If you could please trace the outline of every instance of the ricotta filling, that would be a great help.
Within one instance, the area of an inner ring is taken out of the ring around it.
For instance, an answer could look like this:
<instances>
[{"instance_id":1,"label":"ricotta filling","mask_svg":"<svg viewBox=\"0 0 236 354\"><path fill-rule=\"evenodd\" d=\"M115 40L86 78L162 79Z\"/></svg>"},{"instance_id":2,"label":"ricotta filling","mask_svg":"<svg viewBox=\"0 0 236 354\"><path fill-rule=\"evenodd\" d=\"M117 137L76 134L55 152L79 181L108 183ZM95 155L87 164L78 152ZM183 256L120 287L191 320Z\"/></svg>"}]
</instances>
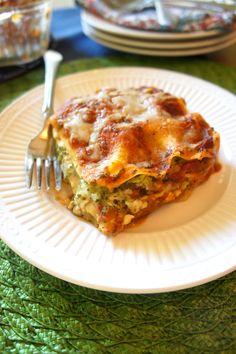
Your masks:
<instances>
[{"instance_id":1,"label":"ricotta filling","mask_svg":"<svg viewBox=\"0 0 236 354\"><path fill-rule=\"evenodd\" d=\"M160 181L159 182L153 177L145 175L138 175L127 181L120 186L111 190L105 187L98 186L94 184L89 184L76 173L76 168L62 140L57 145L57 152L61 165L65 181L70 184L73 192L73 196L69 204L69 208L75 215L82 216L98 225L100 222L100 217L101 213L105 213L110 209L119 211L119 216L122 216L123 220L123 225L127 225L132 222L136 215L149 206L149 197L154 196L156 200L158 199L164 203L178 198L189 185L188 181L179 184Z\"/></svg>"}]
</instances>

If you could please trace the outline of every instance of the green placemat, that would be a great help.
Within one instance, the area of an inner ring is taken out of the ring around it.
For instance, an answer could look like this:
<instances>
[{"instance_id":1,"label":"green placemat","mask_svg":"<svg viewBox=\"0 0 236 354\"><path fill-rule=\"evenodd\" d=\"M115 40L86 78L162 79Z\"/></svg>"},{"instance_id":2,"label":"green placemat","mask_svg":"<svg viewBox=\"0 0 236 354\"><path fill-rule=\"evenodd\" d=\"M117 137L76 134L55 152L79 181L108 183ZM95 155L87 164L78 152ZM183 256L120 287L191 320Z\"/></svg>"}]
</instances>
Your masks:
<instances>
[{"instance_id":1,"label":"green placemat","mask_svg":"<svg viewBox=\"0 0 236 354\"><path fill-rule=\"evenodd\" d=\"M77 286L55 278L32 266L11 251L4 243L0 241L0 297L1 301L0 318L0 353L98 353L141 353L145 354L158 353L218 353L227 354L236 353L236 271L211 283L178 292L149 295L130 295L106 293ZM236 93L236 70L207 60L191 59L159 59L133 58L115 58L82 60L63 64L60 71L60 76L78 71L101 67L135 65L157 67L188 73L208 80ZM0 109L4 108L14 98L35 86L43 82L43 69L38 69L10 82L0 85Z\"/></svg>"}]
</instances>

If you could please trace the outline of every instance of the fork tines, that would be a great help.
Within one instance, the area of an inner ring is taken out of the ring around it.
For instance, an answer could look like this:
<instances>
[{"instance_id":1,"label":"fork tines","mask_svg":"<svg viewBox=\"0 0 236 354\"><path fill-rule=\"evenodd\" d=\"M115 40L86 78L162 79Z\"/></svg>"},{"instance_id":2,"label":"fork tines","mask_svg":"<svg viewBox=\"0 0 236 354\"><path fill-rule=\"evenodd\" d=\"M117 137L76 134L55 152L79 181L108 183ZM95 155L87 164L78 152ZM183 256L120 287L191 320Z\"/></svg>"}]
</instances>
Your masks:
<instances>
[{"instance_id":1,"label":"fork tines","mask_svg":"<svg viewBox=\"0 0 236 354\"><path fill-rule=\"evenodd\" d=\"M52 183L54 188L58 191L61 189L62 179L62 173L60 164L55 154L52 155L45 152L45 155L38 156L38 155L30 153L29 148L25 158L25 173L26 187L31 189L34 172L35 170L36 179L35 183L37 188L40 190L44 185L47 190L50 190ZM51 140L51 144L55 144Z\"/></svg>"}]
</instances>

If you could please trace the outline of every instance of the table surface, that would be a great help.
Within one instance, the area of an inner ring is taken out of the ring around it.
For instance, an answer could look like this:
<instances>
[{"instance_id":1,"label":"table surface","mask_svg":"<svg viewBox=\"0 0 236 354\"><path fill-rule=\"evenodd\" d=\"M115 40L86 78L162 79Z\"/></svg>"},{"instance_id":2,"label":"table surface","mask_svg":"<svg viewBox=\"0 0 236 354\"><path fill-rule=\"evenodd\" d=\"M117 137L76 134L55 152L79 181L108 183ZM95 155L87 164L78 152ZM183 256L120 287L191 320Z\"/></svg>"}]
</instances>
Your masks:
<instances>
[{"instance_id":1,"label":"table surface","mask_svg":"<svg viewBox=\"0 0 236 354\"><path fill-rule=\"evenodd\" d=\"M204 285L176 292L150 295L135 295L115 294L98 291L71 284L53 277L39 270L19 257L2 242L0 242L0 297L1 301L0 352L5 353L134 353L223 353L232 354L236 352L236 272ZM138 65L168 69L193 75L212 82L236 94L236 69L213 61L205 57L183 58L153 58L122 54L97 45L91 50L92 42L67 26L68 34L59 33L60 26L54 22L53 30L57 35L57 47L63 51L67 60L60 68L59 76L95 68L127 65L134 66ZM18 78L0 85L0 111L16 97L43 82L44 76L43 68L39 67ZM65 51L69 43L72 47L73 51ZM90 50L90 59L85 59ZM78 60L70 61L73 55ZM64 13L58 13L62 18Z\"/></svg>"}]
</instances>

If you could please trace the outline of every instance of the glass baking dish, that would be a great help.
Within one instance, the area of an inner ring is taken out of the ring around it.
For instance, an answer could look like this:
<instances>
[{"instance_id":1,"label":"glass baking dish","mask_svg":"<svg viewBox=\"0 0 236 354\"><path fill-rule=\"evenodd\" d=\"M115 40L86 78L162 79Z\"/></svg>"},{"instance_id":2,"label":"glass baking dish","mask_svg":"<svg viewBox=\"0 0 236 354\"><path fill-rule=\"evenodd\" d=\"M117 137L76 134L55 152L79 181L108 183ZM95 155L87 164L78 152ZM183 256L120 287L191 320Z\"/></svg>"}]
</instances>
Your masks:
<instances>
[{"instance_id":1,"label":"glass baking dish","mask_svg":"<svg viewBox=\"0 0 236 354\"><path fill-rule=\"evenodd\" d=\"M51 0L0 0L0 66L7 66L28 63L42 56L49 44L51 14L52 11Z\"/></svg>"}]
</instances>

